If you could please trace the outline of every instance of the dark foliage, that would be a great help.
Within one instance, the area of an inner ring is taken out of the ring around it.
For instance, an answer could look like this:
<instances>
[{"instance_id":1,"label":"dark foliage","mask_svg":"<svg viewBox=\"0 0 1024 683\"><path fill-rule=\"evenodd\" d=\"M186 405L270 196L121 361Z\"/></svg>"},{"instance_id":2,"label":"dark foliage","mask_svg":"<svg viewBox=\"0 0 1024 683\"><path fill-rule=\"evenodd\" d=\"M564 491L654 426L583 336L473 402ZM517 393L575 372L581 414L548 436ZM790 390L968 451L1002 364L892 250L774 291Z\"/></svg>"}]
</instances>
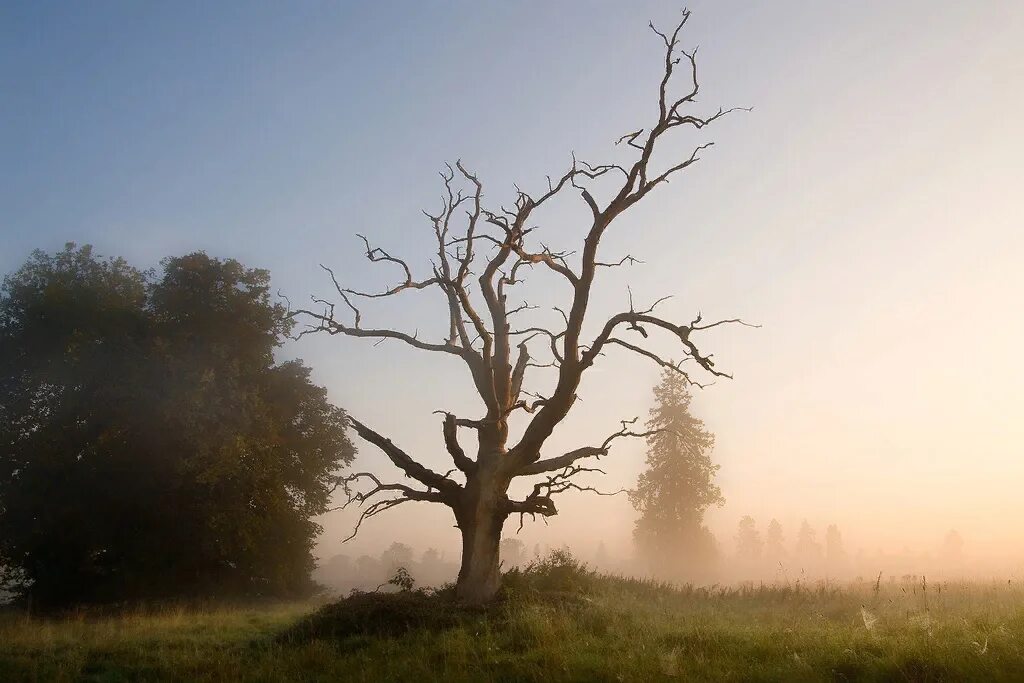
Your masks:
<instances>
[{"instance_id":1,"label":"dark foliage","mask_svg":"<svg viewBox=\"0 0 1024 683\"><path fill-rule=\"evenodd\" d=\"M120 259L100 259L88 248L70 244L54 256L37 251L21 269L5 279L0 294L0 563L21 578L18 590L41 606L141 598L297 596L311 591L312 547L318 527L310 518L326 509L338 468L351 460L355 452L345 433L346 415L328 402L325 390L310 383L309 370L297 361L275 364L273 352L290 327L282 308L269 300L269 273L198 253L162 261L161 273L142 273Z\"/></svg>"},{"instance_id":2,"label":"dark foliage","mask_svg":"<svg viewBox=\"0 0 1024 683\"><path fill-rule=\"evenodd\" d=\"M552 551L545 557L534 560L522 568L513 568L504 575L504 587L506 595L525 598L555 599L568 596L584 596L592 593L597 574L565 549L557 549Z\"/></svg>"},{"instance_id":3,"label":"dark foliage","mask_svg":"<svg viewBox=\"0 0 1024 683\"><path fill-rule=\"evenodd\" d=\"M326 606L301 621L280 637L285 642L301 642L320 639L342 640L352 637L397 637L414 630L423 629L434 631L450 628L480 612L457 605L452 591L432 592L421 590L386 592L356 592L341 600Z\"/></svg>"}]
</instances>

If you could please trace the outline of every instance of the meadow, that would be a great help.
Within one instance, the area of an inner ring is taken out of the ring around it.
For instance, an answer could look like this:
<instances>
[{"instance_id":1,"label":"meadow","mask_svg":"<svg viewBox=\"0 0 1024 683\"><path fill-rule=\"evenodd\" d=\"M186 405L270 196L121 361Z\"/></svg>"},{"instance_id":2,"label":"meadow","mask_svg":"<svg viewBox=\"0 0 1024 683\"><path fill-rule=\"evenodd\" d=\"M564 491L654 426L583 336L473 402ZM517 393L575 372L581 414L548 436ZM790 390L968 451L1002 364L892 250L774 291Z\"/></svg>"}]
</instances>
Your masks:
<instances>
[{"instance_id":1,"label":"meadow","mask_svg":"<svg viewBox=\"0 0 1024 683\"><path fill-rule=\"evenodd\" d=\"M638 580L597 575L562 557L507 574L504 600L485 611L455 608L446 592L413 591L359 594L336 603L134 610L102 615L85 611L50 617L29 617L15 610L0 615L0 681L201 681L438 680L457 681L840 680L1024 680L1024 590L1010 582L930 584L925 580L703 589L672 587Z\"/></svg>"}]
</instances>

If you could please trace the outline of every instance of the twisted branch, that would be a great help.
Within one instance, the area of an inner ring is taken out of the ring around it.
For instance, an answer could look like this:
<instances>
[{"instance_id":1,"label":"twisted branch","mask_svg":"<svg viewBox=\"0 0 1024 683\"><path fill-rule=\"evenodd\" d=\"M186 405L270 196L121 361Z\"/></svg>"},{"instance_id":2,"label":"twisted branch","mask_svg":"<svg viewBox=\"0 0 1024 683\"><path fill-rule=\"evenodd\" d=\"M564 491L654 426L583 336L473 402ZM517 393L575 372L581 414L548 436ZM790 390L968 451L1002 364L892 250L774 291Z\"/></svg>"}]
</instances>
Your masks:
<instances>
[{"instance_id":1,"label":"twisted branch","mask_svg":"<svg viewBox=\"0 0 1024 683\"><path fill-rule=\"evenodd\" d=\"M374 474L367 472L358 472L343 478L338 481L346 496L346 502L332 510L346 509L353 504L363 508L351 534L342 541L347 542L356 536L365 520L403 503L411 501L446 502L446 498L441 492L428 490L423 492L401 484L383 484ZM369 479L373 484L373 488L365 492L356 491L352 485L362 479ZM372 502L369 506L363 507L371 498L387 492L396 492L400 494L398 498L386 498Z\"/></svg>"},{"instance_id":2,"label":"twisted branch","mask_svg":"<svg viewBox=\"0 0 1024 683\"><path fill-rule=\"evenodd\" d=\"M592 457L599 458L609 453L612 443L618 438L645 438L664 431L659 429L636 432L629 428L638 421L638 417L633 419L621 421L621 428L607 437L599 446L585 446L556 457L537 460L519 469L516 476L524 476L559 470L572 465L579 459Z\"/></svg>"}]
</instances>

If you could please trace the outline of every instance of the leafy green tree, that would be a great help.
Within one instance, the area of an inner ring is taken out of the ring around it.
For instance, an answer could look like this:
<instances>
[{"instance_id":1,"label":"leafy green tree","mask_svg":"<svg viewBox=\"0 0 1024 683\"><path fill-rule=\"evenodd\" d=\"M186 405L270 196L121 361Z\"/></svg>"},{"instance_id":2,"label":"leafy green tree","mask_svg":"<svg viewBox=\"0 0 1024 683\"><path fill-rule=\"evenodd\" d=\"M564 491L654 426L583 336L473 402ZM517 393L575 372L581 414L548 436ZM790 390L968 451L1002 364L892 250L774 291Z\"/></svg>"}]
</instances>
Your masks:
<instances>
[{"instance_id":1,"label":"leafy green tree","mask_svg":"<svg viewBox=\"0 0 1024 683\"><path fill-rule=\"evenodd\" d=\"M311 383L308 369L297 361L275 364L274 353L290 327L282 308L269 300L269 273L198 253L163 261L161 273L143 273L119 259L99 259L90 248L70 244L54 256L36 251L22 268L5 279L0 294L0 562L20 574L22 591L41 604L196 595L299 595L311 591L312 547L319 528L310 518L325 511L340 468L355 454L346 434L346 415L327 401L326 390Z\"/></svg>"},{"instance_id":2,"label":"leafy green tree","mask_svg":"<svg viewBox=\"0 0 1024 683\"><path fill-rule=\"evenodd\" d=\"M667 368L654 390L655 403L648 420L646 470L640 475L636 489L629 493L630 501L639 514L634 530L634 542L654 574L672 578L699 575L705 571L716 556L715 540L703 523L704 514L709 507L722 504L723 499L714 478L719 466L712 462L710 455L714 445L714 436L706 430L703 422L690 413L691 397L687 389L685 377Z\"/></svg>"}]
</instances>

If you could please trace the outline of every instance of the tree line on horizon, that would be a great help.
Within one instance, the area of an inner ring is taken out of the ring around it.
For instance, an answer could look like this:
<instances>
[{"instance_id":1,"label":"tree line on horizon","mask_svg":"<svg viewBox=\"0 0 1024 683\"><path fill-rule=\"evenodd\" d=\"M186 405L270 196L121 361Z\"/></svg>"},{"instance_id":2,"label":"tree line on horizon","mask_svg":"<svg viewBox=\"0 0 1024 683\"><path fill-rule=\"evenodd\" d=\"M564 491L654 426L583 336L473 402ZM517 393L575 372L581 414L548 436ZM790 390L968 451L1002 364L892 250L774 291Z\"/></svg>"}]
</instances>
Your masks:
<instances>
[{"instance_id":1,"label":"tree line on horizon","mask_svg":"<svg viewBox=\"0 0 1024 683\"><path fill-rule=\"evenodd\" d=\"M657 565L634 543L632 554L610 555L603 540L595 545L534 543L532 549L513 535L502 539L502 569L522 568L558 553L575 558L588 568L617 575L649 577L674 583L708 584L762 582L783 584L825 579L863 581L920 581L922 576L958 576L965 568L964 541L958 532L951 530L944 535L934 555L909 552L865 555L862 551L850 552L845 548L837 525L827 525L825 546L818 542L813 528L804 520L794 544L787 543L780 523L773 518L768 526L768 534L762 538L752 517L745 515L740 519L732 550L712 537L713 547L704 555L678 556L676 565ZM400 568L417 586L438 587L452 583L458 571L457 557L431 546L420 552L404 542L394 541L377 555L366 553L355 556L338 553L318 563L314 578L332 594L345 595L352 591L397 590L391 581ZM939 561L944 571L938 571L934 561Z\"/></svg>"}]
</instances>

